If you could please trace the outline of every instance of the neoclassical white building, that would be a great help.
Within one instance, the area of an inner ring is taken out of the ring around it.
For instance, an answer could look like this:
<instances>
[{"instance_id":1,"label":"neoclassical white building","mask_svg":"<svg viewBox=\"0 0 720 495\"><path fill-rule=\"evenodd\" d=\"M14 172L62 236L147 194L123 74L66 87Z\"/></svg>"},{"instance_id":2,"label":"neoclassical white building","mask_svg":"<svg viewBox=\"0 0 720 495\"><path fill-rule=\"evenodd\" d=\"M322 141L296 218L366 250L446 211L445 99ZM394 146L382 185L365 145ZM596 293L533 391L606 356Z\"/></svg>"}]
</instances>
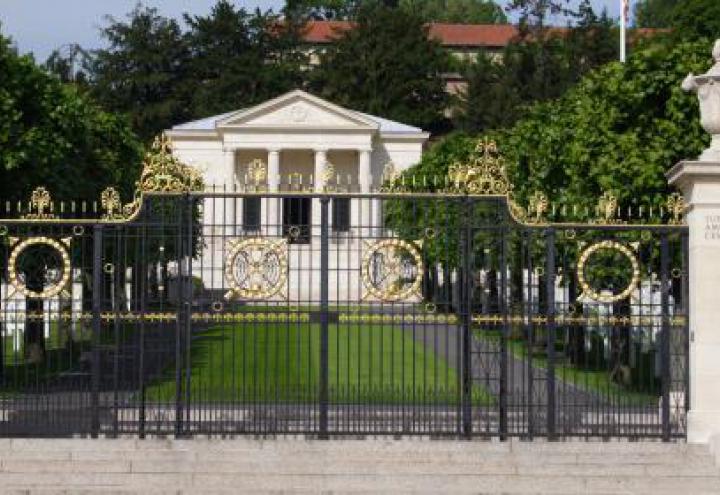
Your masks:
<instances>
[{"instance_id":1,"label":"neoclassical white building","mask_svg":"<svg viewBox=\"0 0 720 495\"><path fill-rule=\"evenodd\" d=\"M173 143L173 152L181 161L201 170L209 191L219 193L260 190L270 192L330 188L367 194L380 187L389 162L397 173L419 162L429 134L418 128L344 108L297 89L256 106L173 126L166 133ZM216 262L208 262L210 256L220 259L227 257L229 240L258 236L290 238L290 262L296 266L313 267L306 275L295 274L290 266L290 287L303 286L316 276L317 234L320 222L320 202L309 198L243 198L229 193L224 199L206 200L204 219L206 251L200 270L206 287L218 288L228 286ZM367 199L333 201L329 214L335 243L346 235L348 242L359 244L359 238L370 234L359 230L378 227L381 221L380 202ZM353 266L358 254L349 249L340 257L335 257L336 274L346 268L348 273L354 273ZM349 288L332 290L339 297L354 297L360 280L354 280ZM304 297L299 292L290 297Z\"/></svg>"}]
</instances>

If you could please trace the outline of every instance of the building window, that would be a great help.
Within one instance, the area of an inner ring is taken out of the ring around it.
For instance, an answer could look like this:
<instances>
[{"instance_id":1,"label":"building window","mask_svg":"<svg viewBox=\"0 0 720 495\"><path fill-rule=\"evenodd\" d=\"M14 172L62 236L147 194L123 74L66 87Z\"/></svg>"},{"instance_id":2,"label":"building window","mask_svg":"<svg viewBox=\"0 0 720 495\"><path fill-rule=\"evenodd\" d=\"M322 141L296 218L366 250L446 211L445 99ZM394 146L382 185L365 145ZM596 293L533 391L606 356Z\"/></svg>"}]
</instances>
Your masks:
<instances>
[{"instance_id":1,"label":"building window","mask_svg":"<svg viewBox=\"0 0 720 495\"><path fill-rule=\"evenodd\" d=\"M243 227L245 231L256 231L260 230L261 224L261 198L257 197L247 197L243 199Z\"/></svg>"},{"instance_id":2,"label":"building window","mask_svg":"<svg viewBox=\"0 0 720 495\"><path fill-rule=\"evenodd\" d=\"M289 198L283 198L282 206L283 236L287 238L289 243L294 244L306 244L310 243L311 198L297 197L291 197Z\"/></svg>"},{"instance_id":3,"label":"building window","mask_svg":"<svg viewBox=\"0 0 720 495\"><path fill-rule=\"evenodd\" d=\"M350 229L350 221L351 211L349 198L333 198L332 203L332 229L336 232L348 232Z\"/></svg>"}]
</instances>

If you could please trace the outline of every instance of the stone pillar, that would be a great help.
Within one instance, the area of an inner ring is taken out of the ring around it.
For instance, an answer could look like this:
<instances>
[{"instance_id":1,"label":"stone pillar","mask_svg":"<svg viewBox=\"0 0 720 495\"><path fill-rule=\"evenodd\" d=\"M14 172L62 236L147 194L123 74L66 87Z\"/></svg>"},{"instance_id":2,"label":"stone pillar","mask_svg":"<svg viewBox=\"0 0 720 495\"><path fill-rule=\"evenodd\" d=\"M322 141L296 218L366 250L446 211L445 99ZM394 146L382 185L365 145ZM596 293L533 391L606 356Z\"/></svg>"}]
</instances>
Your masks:
<instances>
[{"instance_id":1,"label":"stone pillar","mask_svg":"<svg viewBox=\"0 0 720 495\"><path fill-rule=\"evenodd\" d=\"M689 358L690 408L688 415L687 433L689 442L708 442L711 436L720 434L720 333L718 326L720 319L720 162L682 161L668 172L669 182L681 190L688 205L686 219L689 229L689 302L690 354Z\"/></svg>"},{"instance_id":2,"label":"stone pillar","mask_svg":"<svg viewBox=\"0 0 720 495\"><path fill-rule=\"evenodd\" d=\"M683 193L687 207L686 219L689 230L689 302L690 354L689 358L690 410L688 414L687 433L688 441L705 443L720 435L720 330L718 326L720 319L720 138L720 44L719 40L712 51L716 64L707 74L699 77L689 75L683 83L683 89L698 92L702 126L713 138L710 148L704 151L697 161L681 161L667 173L670 184L677 186Z\"/></svg>"},{"instance_id":3,"label":"stone pillar","mask_svg":"<svg viewBox=\"0 0 720 495\"><path fill-rule=\"evenodd\" d=\"M263 201L265 220L267 227L267 231L269 235L281 235L282 220L280 216L281 208L281 199L270 196ZM267 184L269 193L274 193L278 192L280 185L280 149L268 149Z\"/></svg>"}]
</instances>

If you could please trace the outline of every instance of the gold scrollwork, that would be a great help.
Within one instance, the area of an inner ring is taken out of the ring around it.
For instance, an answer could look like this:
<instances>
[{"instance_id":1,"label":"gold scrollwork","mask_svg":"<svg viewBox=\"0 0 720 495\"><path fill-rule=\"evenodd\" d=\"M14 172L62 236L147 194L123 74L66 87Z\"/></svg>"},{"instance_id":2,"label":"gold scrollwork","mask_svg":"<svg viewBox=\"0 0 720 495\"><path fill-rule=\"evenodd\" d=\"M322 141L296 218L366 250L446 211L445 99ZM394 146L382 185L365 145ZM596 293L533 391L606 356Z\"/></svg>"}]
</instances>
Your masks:
<instances>
[{"instance_id":1,"label":"gold scrollwork","mask_svg":"<svg viewBox=\"0 0 720 495\"><path fill-rule=\"evenodd\" d=\"M616 241L605 240L592 244L584 249L581 253L577 265L577 275L579 284L582 290L579 300L586 298L602 303L614 303L625 299L631 297L633 292L638 288L640 281L640 265L636 255L630 248ZM623 255L630 261L631 265L632 275L629 283L622 291L612 294L603 294L591 287L586 277L585 269L589 258L595 253L602 250L613 250Z\"/></svg>"},{"instance_id":2,"label":"gold scrollwork","mask_svg":"<svg viewBox=\"0 0 720 495\"><path fill-rule=\"evenodd\" d=\"M366 249L361 264L361 278L366 291L363 296L363 300L371 298L389 302L400 301L419 296L424 273L424 264L418 246L422 246L422 241L410 242L398 239L382 239L372 243L366 242Z\"/></svg>"},{"instance_id":3,"label":"gold scrollwork","mask_svg":"<svg viewBox=\"0 0 720 495\"><path fill-rule=\"evenodd\" d=\"M285 239L275 240L266 239L261 237L253 237L229 241L225 267L225 279L230 289L225 295L225 299L229 300L236 298L255 300L262 299L268 299L280 294L287 284L288 270L287 242Z\"/></svg>"},{"instance_id":4,"label":"gold scrollwork","mask_svg":"<svg viewBox=\"0 0 720 495\"><path fill-rule=\"evenodd\" d=\"M71 262L68 250L72 238L63 238L59 240L43 236L38 236L21 240L17 238L10 238L11 251L8 261L8 277L12 290L7 294L8 299L18 293L32 299L44 299L54 297L58 295L69 296L67 288L71 275ZM59 271L50 279L50 272L53 268L48 266L40 260L36 260L38 270L42 270L43 283L50 283L40 291L29 288L19 265L19 258L30 249L38 246L48 248L58 256L58 266L54 268Z\"/></svg>"},{"instance_id":5,"label":"gold scrollwork","mask_svg":"<svg viewBox=\"0 0 720 495\"><path fill-rule=\"evenodd\" d=\"M167 135L163 134L154 140L151 151L146 154L138 186L140 192L154 192L177 193L203 190L203 182L201 174L198 170L183 163L172 154L172 144Z\"/></svg>"},{"instance_id":6,"label":"gold scrollwork","mask_svg":"<svg viewBox=\"0 0 720 495\"><path fill-rule=\"evenodd\" d=\"M495 142L487 139L478 141L468 164L457 162L451 165L448 172L449 180L449 192L488 195L509 195L512 191L512 185L507 176L504 158L499 153Z\"/></svg>"}]
</instances>

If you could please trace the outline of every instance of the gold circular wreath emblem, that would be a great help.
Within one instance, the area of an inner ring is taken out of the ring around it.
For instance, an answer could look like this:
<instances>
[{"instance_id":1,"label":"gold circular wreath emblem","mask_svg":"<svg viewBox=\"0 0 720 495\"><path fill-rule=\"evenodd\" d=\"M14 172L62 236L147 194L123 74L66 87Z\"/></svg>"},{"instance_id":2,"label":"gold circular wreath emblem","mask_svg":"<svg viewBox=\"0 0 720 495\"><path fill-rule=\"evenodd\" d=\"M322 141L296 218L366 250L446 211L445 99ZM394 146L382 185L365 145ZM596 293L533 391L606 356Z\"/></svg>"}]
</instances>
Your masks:
<instances>
[{"instance_id":1,"label":"gold circular wreath emblem","mask_svg":"<svg viewBox=\"0 0 720 495\"><path fill-rule=\"evenodd\" d=\"M70 257L66 248L69 244L69 239L62 239L62 242L48 237L41 236L39 237L33 237L17 242L14 246L9 257L8 262L9 281L15 291L31 299L42 299L54 297L64 291L70 280L71 272L71 264ZM18 272L18 259L25 251L34 246L45 246L50 248L58 254L61 260L60 273L50 285L46 287L41 291L37 291L29 289Z\"/></svg>"},{"instance_id":2,"label":"gold circular wreath emblem","mask_svg":"<svg viewBox=\"0 0 720 495\"><path fill-rule=\"evenodd\" d=\"M286 285L288 272L287 243L285 239L273 241L259 237L229 241L228 252L225 265L225 278L230 290L225 295L225 299L229 300L235 298L256 300L261 299L268 299L280 293Z\"/></svg>"},{"instance_id":3,"label":"gold circular wreath emblem","mask_svg":"<svg viewBox=\"0 0 720 495\"><path fill-rule=\"evenodd\" d=\"M419 295L424 274L424 266L421 254L416 245L421 245L421 240L413 243L397 239L384 239L368 244L361 263L361 278L366 291L362 299L373 297L379 300L391 302L404 300L416 295Z\"/></svg>"},{"instance_id":4,"label":"gold circular wreath emblem","mask_svg":"<svg viewBox=\"0 0 720 495\"><path fill-rule=\"evenodd\" d=\"M595 243L589 246L582 251L577 264L577 275L579 284L582 290L581 298L586 297L592 300L602 303L613 303L629 298L638 287L640 282L640 269L639 262L636 255L631 249L624 245L615 241L606 240ZM630 261L632 268L632 276L628 285L620 292L611 295L603 294L591 287L587 280L585 273L587 263L589 258L595 253L602 250L610 250L618 252L624 256Z\"/></svg>"}]
</instances>

